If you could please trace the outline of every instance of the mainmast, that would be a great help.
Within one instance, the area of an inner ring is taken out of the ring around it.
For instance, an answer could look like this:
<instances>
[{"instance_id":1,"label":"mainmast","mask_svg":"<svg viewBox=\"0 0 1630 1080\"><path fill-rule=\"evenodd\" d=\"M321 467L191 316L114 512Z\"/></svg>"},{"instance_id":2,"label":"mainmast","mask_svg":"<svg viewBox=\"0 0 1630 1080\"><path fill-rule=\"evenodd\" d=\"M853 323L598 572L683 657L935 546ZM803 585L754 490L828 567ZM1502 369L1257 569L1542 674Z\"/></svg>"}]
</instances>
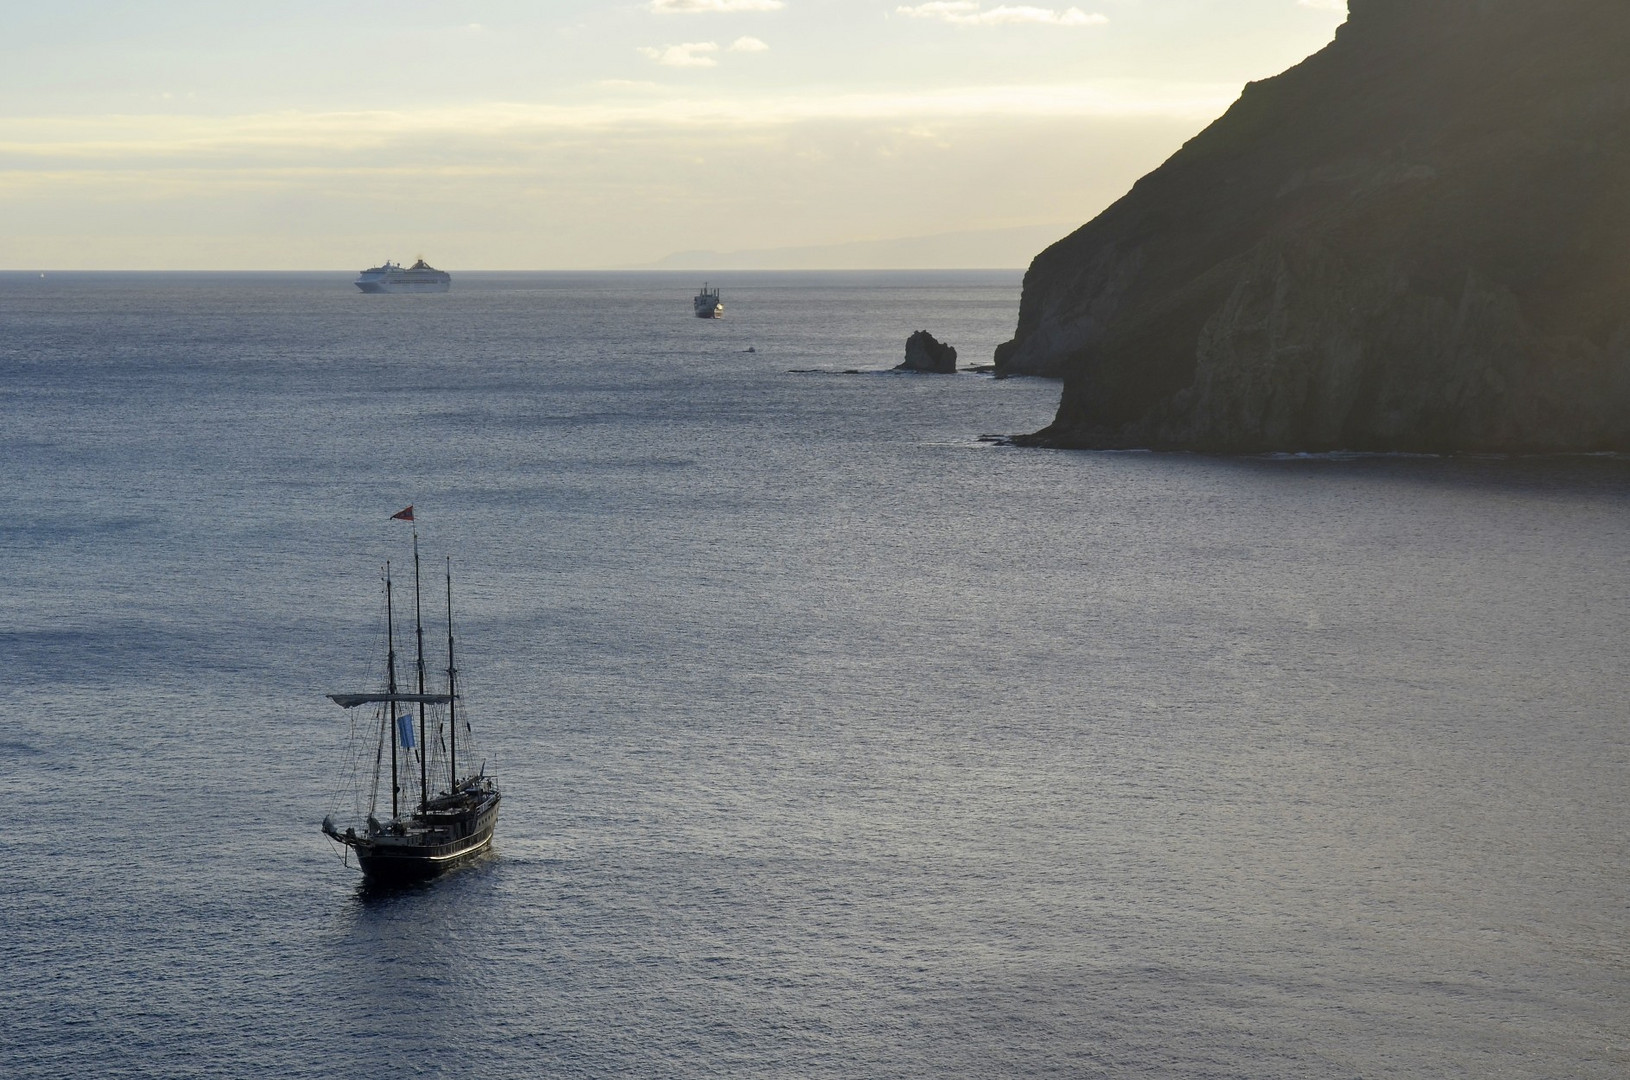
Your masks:
<instances>
[{"instance_id":1,"label":"mainmast","mask_svg":"<svg viewBox=\"0 0 1630 1080\"><path fill-rule=\"evenodd\" d=\"M397 728L395 696L398 692L395 663L396 655L394 648L393 617L390 566L388 560L385 569L385 588L387 604L387 645L388 693L391 699L387 704L387 721L392 749L392 821L399 816L399 790L397 752L398 735Z\"/></svg>"},{"instance_id":2,"label":"mainmast","mask_svg":"<svg viewBox=\"0 0 1630 1080\"><path fill-rule=\"evenodd\" d=\"M420 562L416 527L413 534L413 544L415 575L415 612L417 643L417 670L418 692L421 697L426 694L423 630L420 597ZM419 751L421 778L421 813L428 807L427 765L429 745L426 740L426 704L422 699L419 703Z\"/></svg>"},{"instance_id":3,"label":"mainmast","mask_svg":"<svg viewBox=\"0 0 1630 1080\"><path fill-rule=\"evenodd\" d=\"M448 666L447 670L448 716L451 739L449 753L449 791L456 791L458 787L456 764L457 723L456 714L456 667L454 661L454 647L450 561L450 555L447 559L447 569L446 578L447 588Z\"/></svg>"}]
</instances>

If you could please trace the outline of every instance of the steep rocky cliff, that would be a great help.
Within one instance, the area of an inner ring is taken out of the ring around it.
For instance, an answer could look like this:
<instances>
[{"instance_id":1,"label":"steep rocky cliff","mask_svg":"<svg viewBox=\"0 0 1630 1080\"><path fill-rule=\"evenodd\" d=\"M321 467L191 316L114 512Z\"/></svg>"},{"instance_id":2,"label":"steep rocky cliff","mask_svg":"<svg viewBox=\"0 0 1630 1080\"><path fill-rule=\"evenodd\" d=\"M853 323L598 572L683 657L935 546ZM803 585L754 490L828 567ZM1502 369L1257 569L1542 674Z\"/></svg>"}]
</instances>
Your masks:
<instances>
[{"instance_id":1,"label":"steep rocky cliff","mask_svg":"<svg viewBox=\"0 0 1630 1080\"><path fill-rule=\"evenodd\" d=\"M1549 451L1630 448L1630 0L1351 0L1350 18L1329 47L1283 75L1248 87L1231 110L1101 216L1037 257L1026 275L1016 338L996 351L1000 373L1063 376L1059 416L1035 441L1056 446L1190 448L1220 451L1361 449Z\"/></svg>"}]
</instances>

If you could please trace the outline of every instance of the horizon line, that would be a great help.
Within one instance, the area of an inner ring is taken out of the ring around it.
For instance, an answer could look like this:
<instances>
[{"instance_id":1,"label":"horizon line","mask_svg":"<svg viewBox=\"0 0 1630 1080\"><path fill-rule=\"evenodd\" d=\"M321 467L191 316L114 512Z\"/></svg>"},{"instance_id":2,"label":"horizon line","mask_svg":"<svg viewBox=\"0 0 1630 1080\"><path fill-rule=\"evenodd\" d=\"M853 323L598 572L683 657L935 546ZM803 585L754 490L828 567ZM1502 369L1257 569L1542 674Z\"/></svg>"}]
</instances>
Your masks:
<instances>
[{"instance_id":1,"label":"horizon line","mask_svg":"<svg viewBox=\"0 0 1630 1080\"><path fill-rule=\"evenodd\" d=\"M699 273L912 273L1025 271L1027 265L999 265L923 267L902 266L896 267L755 267L673 268L641 266L574 268L543 267L518 269L466 268L455 272L471 274L600 273L629 273L691 275ZM0 269L0 274L12 275L87 274L131 274L138 273L171 274L356 274L359 270L352 268L159 268L16 267Z\"/></svg>"}]
</instances>

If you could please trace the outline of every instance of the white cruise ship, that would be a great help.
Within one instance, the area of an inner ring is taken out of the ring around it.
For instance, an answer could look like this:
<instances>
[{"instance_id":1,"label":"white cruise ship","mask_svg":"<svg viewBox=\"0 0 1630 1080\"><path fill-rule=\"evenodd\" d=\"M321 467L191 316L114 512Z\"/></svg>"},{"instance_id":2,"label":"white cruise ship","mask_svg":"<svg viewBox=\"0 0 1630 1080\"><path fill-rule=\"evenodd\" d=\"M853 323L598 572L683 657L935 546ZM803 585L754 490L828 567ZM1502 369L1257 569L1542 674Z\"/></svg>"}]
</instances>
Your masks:
<instances>
[{"instance_id":1,"label":"white cruise ship","mask_svg":"<svg viewBox=\"0 0 1630 1080\"><path fill-rule=\"evenodd\" d=\"M446 293L450 290L451 278L450 273L432 268L421 257L411 267L405 267L386 261L383 265L363 270L355 282L358 288L365 293Z\"/></svg>"}]
</instances>

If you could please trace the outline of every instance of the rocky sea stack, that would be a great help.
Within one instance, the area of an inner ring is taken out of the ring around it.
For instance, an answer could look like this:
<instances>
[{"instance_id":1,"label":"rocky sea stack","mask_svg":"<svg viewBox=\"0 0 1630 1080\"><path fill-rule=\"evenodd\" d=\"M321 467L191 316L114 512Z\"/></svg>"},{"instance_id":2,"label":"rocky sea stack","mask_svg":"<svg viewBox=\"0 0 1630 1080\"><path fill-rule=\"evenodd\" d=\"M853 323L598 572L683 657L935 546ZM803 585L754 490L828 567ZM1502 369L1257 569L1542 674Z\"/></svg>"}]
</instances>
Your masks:
<instances>
[{"instance_id":1,"label":"rocky sea stack","mask_svg":"<svg viewBox=\"0 0 1630 1080\"><path fill-rule=\"evenodd\" d=\"M948 344L942 343L927 331L919 330L907 339L904 361L893 370L951 374L956 373L957 350Z\"/></svg>"},{"instance_id":2,"label":"rocky sea stack","mask_svg":"<svg viewBox=\"0 0 1630 1080\"><path fill-rule=\"evenodd\" d=\"M1056 422L1030 440L1054 446L1180 448L1223 452L1365 450L1538 452L1630 449L1630 3L1625 0L1351 0L1349 20L1328 48L1275 79L1250 85L1231 110L1101 216L1036 257L1026 276L1017 333L996 352L999 373L1063 376L1064 392Z\"/></svg>"}]
</instances>

